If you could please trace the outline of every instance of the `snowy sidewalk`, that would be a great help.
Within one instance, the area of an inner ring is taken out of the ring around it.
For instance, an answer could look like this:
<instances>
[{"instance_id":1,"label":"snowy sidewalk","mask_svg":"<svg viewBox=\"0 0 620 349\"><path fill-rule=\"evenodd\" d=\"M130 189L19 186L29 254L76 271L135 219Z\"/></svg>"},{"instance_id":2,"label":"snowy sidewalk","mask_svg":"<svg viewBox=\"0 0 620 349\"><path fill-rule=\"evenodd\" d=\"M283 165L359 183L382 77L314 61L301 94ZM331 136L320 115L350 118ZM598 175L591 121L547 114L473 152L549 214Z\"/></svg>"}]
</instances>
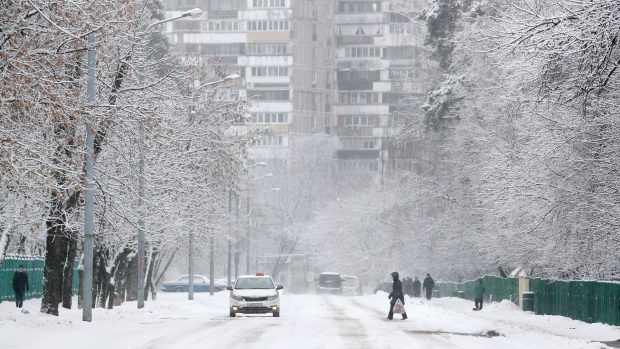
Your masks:
<instances>
[{"instance_id":1,"label":"snowy sidewalk","mask_svg":"<svg viewBox=\"0 0 620 349\"><path fill-rule=\"evenodd\" d=\"M283 295L281 318L255 315L229 318L227 292L221 292L212 297L207 294L197 293L194 301L187 301L187 293L160 294L157 302L145 302L145 309L138 310L134 301L112 310L94 309L92 324L81 322L81 310L62 310L59 318L38 313L40 300L28 300L24 306L32 313L23 315L11 302L0 303L0 333L2 348L14 349L31 348L95 349L112 348L125 349L190 348L330 348L488 348L606 348L599 341L614 341L620 339L620 328L601 324L589 324L555 316L538 316L522 312L509 302L486 304L481 312L472 312L472 302L454 298L435 299L431 301L407 299L408 320L402 322L398 314L393 321L385 320L388 304L387 294L381 292L373 296L353 297L303 295Z\"/></svg>"}]
</instances>

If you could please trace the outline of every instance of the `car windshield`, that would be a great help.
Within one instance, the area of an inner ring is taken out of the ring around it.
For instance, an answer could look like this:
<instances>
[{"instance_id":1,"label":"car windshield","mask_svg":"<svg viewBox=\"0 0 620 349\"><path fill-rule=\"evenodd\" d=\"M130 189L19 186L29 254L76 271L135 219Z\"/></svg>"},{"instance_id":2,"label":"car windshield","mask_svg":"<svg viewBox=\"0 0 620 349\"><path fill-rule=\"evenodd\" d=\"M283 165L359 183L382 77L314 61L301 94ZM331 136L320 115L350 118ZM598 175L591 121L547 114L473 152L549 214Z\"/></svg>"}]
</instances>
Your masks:
<instances>
[{"instance_id":1,"label":"car windshield","mask_svg":"<svg viewBox=\"0 0 620 349\"><path fill-rule=\"evenodd\" d=\"M274 289L275 287L271 279L269 278L239 278L235 285L235 289Z\"/></svg>"},{"instance_id":2,"label":"car windshield","mask_svg":"<svg viewBox=\"0 0 620 349\"><path fill-rule=\"evenodd\" d=\"M340 287L341 285L341 279L340 275L334 274L321 274L319 278L319 284L320 286L331 287Z\"/></svg>"}]
</instances>

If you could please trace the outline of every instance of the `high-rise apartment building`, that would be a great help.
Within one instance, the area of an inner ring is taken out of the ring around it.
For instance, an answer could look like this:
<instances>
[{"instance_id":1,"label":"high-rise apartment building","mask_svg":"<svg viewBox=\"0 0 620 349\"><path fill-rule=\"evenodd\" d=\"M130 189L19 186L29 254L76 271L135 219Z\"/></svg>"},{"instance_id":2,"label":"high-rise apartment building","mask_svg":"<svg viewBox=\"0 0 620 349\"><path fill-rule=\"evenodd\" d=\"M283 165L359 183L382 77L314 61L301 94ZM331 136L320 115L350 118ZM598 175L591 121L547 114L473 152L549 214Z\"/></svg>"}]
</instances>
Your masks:
<instances>
[{"instance_id":1,"label":"high-rise apartment building","mask_svg":"<svg viewBox=\"0 0 620 349\"><path fill-rule=\"evenodd\" d=\"M410 105L419 106L430 82L426 65L428 53L423 47L424 24L415 20L418 14L410 10L414 2L408 0L405 12L395 4L399 1L335 0L168 0L166 7L170 14L198 7L204 11L202 18L178 20L167 24L166 33L177 52L207 59L213 57L227 73L238 73L243 77L238 91L222 91L222 99L246 95L251 101L250 111L251 119L245 128L263 131L250 153L255 159L289 159L296 139L317 133L337 135L343 147L335 155L342 170L384 171L387 160L400 154L399 167L408 168L405 153L392 151L387 140L401 123L404 115L419 112ZM417 0L416 8L422 10L425 2Z\"/></svg>"},{"instance_id":2,"label":"high-rise apartment building","mask_svg":"<svg viewBox=\"0 0 620 349\"><path fill-rule=\"evenodd\" d=\"M166 29L170 42L178 53L192 55L205 58L214 57L227 73L239 73L242 78L240 91L224 91L222 98L234 98L245 94L250 101L250 120L246 126L248 131L260 129L260 136L251 151L253 158L264 158L288 159L295 136L317 133L324 133L332 114L334 100L333 17L334 6L332 0L169 0L165 8L173 15L177 12L199 7L204 11L202 18L180 20L169 23Z\"/></svg>"},{"instance_id":3,"label":"high-rise apartment building","mask_svg":"<svg viewBox=\"0 0 620 349\"><path fill-rule=\"evenodd\" d=\"M334 109L335 129L344 147L337 154L340 167L346 170L385 171L389 159L397 154L387 142L401 124L405 114L420 113L419 106L431 82L424 64L428 57L428 51L423 48L425 28L421 22L415 20L418 14L410 8L423 9L425 5L419 0L417 6L410 0L407 6L398 6L398 1L376 1L338 0L335 15L337 90L337 100ZM411 160L401 158L405 162Z\"/></svg>"}]
</instances>

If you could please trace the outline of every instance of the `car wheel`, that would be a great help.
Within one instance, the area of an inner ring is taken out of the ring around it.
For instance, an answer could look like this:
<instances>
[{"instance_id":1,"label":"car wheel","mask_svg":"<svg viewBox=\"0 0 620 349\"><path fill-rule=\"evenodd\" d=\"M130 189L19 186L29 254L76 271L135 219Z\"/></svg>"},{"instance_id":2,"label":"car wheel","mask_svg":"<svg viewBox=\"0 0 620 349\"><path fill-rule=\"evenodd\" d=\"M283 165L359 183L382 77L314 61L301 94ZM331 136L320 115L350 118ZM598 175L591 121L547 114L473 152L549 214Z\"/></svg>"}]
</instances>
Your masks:
<instances>
[{"instance_id":1,"label":"car wheel","mask_svg":"<svg viewBox=\"0 0 620 349\"><path fill-rule=\"evenodd\" d=\"M183 292L183 288L181 287L177 287L175 290L175 292Z\"/></svg>"},{"instance_id":2,"label":"car wheel","mask_svg":"<svg viewBox=\"0 0 620 349\"><path fill-rule=\"evenodd\" d=\"M280 312L278 311L274 311L273 313L273 317L280 317Z\"/></svg>"},{"instance_id":3,"label":"car wheel","mask_svg":"<svg viewBox=\"0 0 620 349\"><path fill-rule=\"evenodd\" d=\"M231 308L230 313L230 317L236 317L236 314Z\"/></svg>"}]
</instances>

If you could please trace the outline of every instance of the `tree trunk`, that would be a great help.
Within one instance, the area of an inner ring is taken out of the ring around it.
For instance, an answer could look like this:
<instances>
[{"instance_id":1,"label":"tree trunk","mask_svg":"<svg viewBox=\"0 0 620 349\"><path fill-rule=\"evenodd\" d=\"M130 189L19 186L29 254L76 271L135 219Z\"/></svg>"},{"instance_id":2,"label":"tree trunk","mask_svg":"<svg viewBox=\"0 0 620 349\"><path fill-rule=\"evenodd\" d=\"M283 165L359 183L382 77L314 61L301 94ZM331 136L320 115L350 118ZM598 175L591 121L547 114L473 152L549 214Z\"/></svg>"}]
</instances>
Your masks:
<instances>
[{"instance_id":1,"label":"tree trunk","mask_svg":"<svg viewBox=\"0 0 620 349\"><path fill-rule=\"evenodd\" d=\"M148 298L149 291L152 286L153 270L154 263L157 258L158 252L153 252L150 259L149 263L149 267L146 276L144 291L144 299L147 300Z\"/></svg>"},{"instance_id":2,"label":"tree trunk","mask_svg":"<svg viewBox=\"0 0 620 349\"><path fill-rule=\"evenodd\" d=\"M118 265L114 274L114 282L115 288L114 301L114 305L120 305L124 301L126 292L127 284L128 265L129 263L128 256L131 250L127 249L127 254L123 253L118 260Z\"/></svg>"},{"instance_id":3,"label":"tree trunk","mask_svg":"<svg viewBox=\"0 0 620 349\"><path fill-rule=\"evenodd\" d=\"M58 316L58 304L62 301L63 275L63 268L66 260L68 243L65 230L65 215L60 211L60 207L52 208L52 210L46 222L47 231L43 289L41 308L42 313ZM57 201L55 202L60 206Z\"/></svg>"},{"instance_id":4,"label":"tree trunk","mask_svg":"<svg viewBox=\"0 0 620 349\"><path fill-rule=\"evenodd\" d=\"M83 288L84 276L84 272L81 268L78 271L78 309L82 309L83 307Z\"/></svg>"},{"instance_id":5,"label":"tree trunk","mask_svg":"<svg viewBox=\"0 0 620 349\"><path fill-rule=\"evenodd\" d=\"M98 273L97 271L98 279L98 287L97 287L99 299L99 307L104 308L106 307L106 302L108 295L110 279L110 274L107 270L107 259L106 257L107 251L98 251Z\"/></svg>"},{"instance_id":6,"label":"tree trunk","mask_svg":"<svg viewBox=\"0 0 620 349\"><path fill-rule=\"evenodd\" d=\"M76 254L77 252L77 232L73 231L67 238L68 245L65 264L63 272L63 279L62 306L67 309L71 309L72 305L72 292L73 272Z\"/></svg>"},{"instance_id":7,"label":"tree trunk","mask_svg":"<svg viewBox=\"0 0 620 349\"><path fill-rule=\"evenodd\" d=\"M160 283L161 279L169 267L178 250L179 250L179 247L177 247L173 252L166 264L164 266L163 270L160 271L156 277L154 282L154 286L156 286Z\"/></svg>"},{"instance_id":8,"label":"tree trunk","mask_svg":"<svg viewBox=\"0 0 620 349\"><path fill-rule=\"evenodd\" d=\"M137 300L137 271L138 265L137 260L135 254L130 260L128 264L127 272L126 285L126 301L133 301Z\"/></svg>"}]
</instances>

